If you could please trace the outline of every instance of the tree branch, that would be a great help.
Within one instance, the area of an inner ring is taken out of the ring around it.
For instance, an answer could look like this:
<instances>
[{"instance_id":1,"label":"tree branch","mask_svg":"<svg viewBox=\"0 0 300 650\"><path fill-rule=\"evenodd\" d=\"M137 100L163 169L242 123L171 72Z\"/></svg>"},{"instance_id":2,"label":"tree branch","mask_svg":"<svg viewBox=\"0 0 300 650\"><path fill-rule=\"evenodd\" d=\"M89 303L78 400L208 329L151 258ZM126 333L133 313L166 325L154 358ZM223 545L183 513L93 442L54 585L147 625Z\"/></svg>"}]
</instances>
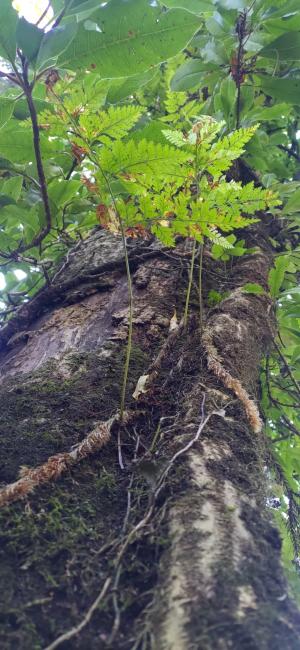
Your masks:
<instances>
[{"instance_id":1,"label":"tree branch","mask_svg":"<svg viewBox=\"0 0 300 650\"><path fill-rule=\"evenodd\" d=\"M22 60L23 70L23 87L29 110L32 125L34 150L40 187L41 196L43 201L44 207L46 224L40 231L31 241L29 244L23 244L17 248L17 252L20 253L40 244L41 242L49 232L52 224L51 219L51 213L47 187L42 158L40 144L40 135L36 109L34 103L32 96L32 89L29 81L26 61Z\"/></svg>"}]
</instances>

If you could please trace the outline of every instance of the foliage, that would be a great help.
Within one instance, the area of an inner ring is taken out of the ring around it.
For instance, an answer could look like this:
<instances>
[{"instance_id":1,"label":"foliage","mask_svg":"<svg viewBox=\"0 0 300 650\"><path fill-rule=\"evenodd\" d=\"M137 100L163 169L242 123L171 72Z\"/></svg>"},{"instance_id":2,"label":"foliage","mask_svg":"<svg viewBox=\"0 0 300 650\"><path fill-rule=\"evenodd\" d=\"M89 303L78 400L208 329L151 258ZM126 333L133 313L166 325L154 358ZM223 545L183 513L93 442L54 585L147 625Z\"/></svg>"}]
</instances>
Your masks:
<instances>
[{"instance_id":1,"label":"foliage","mask_svg":"<svg viewBox=\"0 0 300 650\"><path fill-rule=\"evenodd\" d=\"M166 246L173 245L178 235L206 243L213 258L226 264L238 256L254 251L246 247L244 228L261 217L274 225L269 243L276 257L269 278L270 296L275 300L279 333L274 333L274 345L262 373L262 401L268 434L272 443L274 492L278 497L277 517L288 524L293 544L293 550L283 528L285 561L294 577L299 560L299 484L300 480L299 423L300 340L299 239L300 182L299 161L300 14L298 0L258 0L248 5L242 0L167 0L151 4L145 0L127 0L125 17L123 0L111 0L100 6L95 0L53 1L54 19L46 31L40 22L34 25L19 17L10 0L2 0L0 8L0 199L0 258L4 288L1 301L3 323L14 315L18 306L37 292L55 273L56 265L70 247L97 225L132 236L157 236ZM246 285L242 290L259 294L263 289L258 285ZM211 291L209 301L212 306L223 297Z\"/></svg>"}]
</instances>

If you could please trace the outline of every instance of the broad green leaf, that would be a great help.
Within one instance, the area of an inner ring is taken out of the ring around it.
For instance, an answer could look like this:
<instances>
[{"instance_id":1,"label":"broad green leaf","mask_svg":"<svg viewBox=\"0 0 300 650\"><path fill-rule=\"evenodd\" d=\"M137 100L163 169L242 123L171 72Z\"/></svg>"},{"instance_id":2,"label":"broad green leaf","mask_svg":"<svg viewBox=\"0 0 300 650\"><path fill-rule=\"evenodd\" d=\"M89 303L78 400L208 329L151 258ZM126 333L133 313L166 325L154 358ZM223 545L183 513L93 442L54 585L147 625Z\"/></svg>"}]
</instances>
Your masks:
<instances>
[{"instance_id":1,"label":"broad green leaf","mask_svg":"<svg viewBox=\"0 0 300 650\"><path fill-rule=\"evenodd\" d=\"M99 0L74 0L71 5L69 9L68 8L65 14L64 21L66 23L69 19L73 20L75 16L76 22L88 19L99 7Z\"/></svg>"},{"instance_id":2,"label":"broad green leaf","mask_svg":"<svg viewBox=\"0 0 300 650\"><path fill-rule=\"evenodd\" d=\"M58 64L63 67L74 69L85 67L99 72L103 77L110 78L133 75L146 70L173 56L185 46L200 25L199 18L192 14L181 9L175 9L163 13L160 7L152 6L145 0L111 0L107 5L100 8L93 16L94 29L88 28L86 23L80 23L78 33L76 37L68 48L59 58Z\"/></svg>"},{"instance_id":3,"label":"broad green leaf","mask_svg":"<svg viewBox=\"0 0 300 650\"><path fill-rule=\"evenodd\" d=\"M275 59L277 62L282 61L300 61L300 32L291 31L293 32L286 32L259 51L258 55L267 58Z\"/></svg>"},{"instance_id":4,"label":"broad green leaf","mask_svg":"<svg viewBox=\"0 0 300 650\"><path fill-rule=\"evenodd\" d=\"M266 95L269 95L276 99L281 101L286 102L293 104L299 104L300 88L300 78L282 78L274 77L267 75L257 75L260 81L260 84L262 89Z\"/></svg>"},{"instance_id":5,"label":"broad green leaf","mask_svg":"<svg viewBox=\"0 0 300 650\"><path fill-rule=\"evenodd\" d=\"M9 179L4 182L2 188L1 186L1 191L7 196L11 197L14 201L17 201L20 197L22 186L23 181L21 176L16 176Z\"/></svg>"},{"instance_id":6,"label":"broad green leaf","mask_svg":"<svg viewBox=\"0 0 300 650\"><path fill-rule=\"evenodd\" d=\"M164 0L163 4L169 8L182 8L193 13L198 14L214 11L214 5L213 1L209 0Z\"/></svg>"},{"instance_id":7,"label":"broad green leaf","mask_svg":"<svg viewBox=\"0 0 300 650\"><path fill-rule=\"evenodd\" d=\"M292 214L295 212L299 212L300 210L300 187L299 189L295 191L289 199L284 207L283 213L287 214Z\"/></svg>"},{"instance_id":8,"label":"broad green leaf","mask_svg":"<svg viewBox=\"0 0 300 650\"><path fill-rule=\"evenodd\" d=\"M219 2L220 6L225 8L226 9L237 9L241 10L249 5L248 0L219 0Z\"/></svg>"},{"instance_id":9,"label":"broad green leaf","mask_svg":"<svg viewBox=\"0 0 300 650\"><path fill-rule=\"evenodd\" d=\"M285 273L288 268L289 264L289 260L287 256L280 256L275 259L274 267L271 270L269 274L268 281L269 286L271 295L274 299L278 296L280 288L282 285L284 279Z\"/></svg>"},{"instance_id":10,"label":"broad green leaf","mask_svg":"<svg viewBox=\"0 0 300 650\"><path fill-rule=\"evenodd\" d=\"M32 134L30 130L18 126L17 120L11 119L7 124L5 129L0 130L0 155L12 162L21 163L35 162ZM41 147L42 153L45 156L55 155L56 152L61 150L63 144L53 141L49 141L48 137L40 134Z\"/></svg>"},{"instance_id":11,"label":"broad green leaf","mask_svg":"<svg viewBox=\"0 0 300 650\"><path fill-rule=\"evenodd\" d=\"M170 86L172 91L183 91L191 89L200 86L202 76L204 72L207 72L208 68L208 64L203 62L198 59L191 59L181 65L176 71L174 75L171 80Z\"/></svg>"},{"instance_id":12,"label":"broad green leaf","mask_svg":"<svg viewBox=\"0 0 300 650\"><path fill-rule=\"evenodd\" d=\"M44 32L33 24L28 22L24 18L20 18L17 25L16 36L17 34L17 46L21 49L23 53L30 62L37 56L42 39L44 35Z\"/></svg>"},{"instance_id":13,"label":"broad green leaf","mask_svg":"<svg viewBox=\"0 0 300 650\"><path fill-rule=\"evenodd\" d=\"M247 112L246 117L251 118L254 122L275 120L280 118L284 118L292 111L291 106L284 103L279 104L274 104L274 106L268 107L256 107L251 110Z\"/></svg>"},{"instance_id":14,"label":"broad green leaf","mask_svg":"<svg viewBox=\"0 0 300 650\"><path fill-rule=\"evenodd\" d=\"M214 96L214 101L215 111L221 111L227 123L230 127L233 126L232 121L235 111L237 91L236 85L234 81L231 77L228 77L222 81L220 88L220 92Z\"/></svg>"},{"instance_id":15,"label":"broad green leaf","mask_svg":"<svg viewBox=\"0 0 300 650\"><path fill-rule=\"evenodd\" d=\"M67 24L58 26L45 34L42 40L38 54L36 64L36 68L39 70L44 68L55 62L60 55L69 47L76 35L78 26L74 21Z\"/></svg>"},{"instance_id":16,"label":"broad green leaf","mask_svg":"<svg viewBox=\"0 0 300 650\"><path fill-rule=\"evenodd\" d=\"M11 0L1 0L0 5L0 56L9 61L14 61L16 50L16 30L18 19L18 13L13 9Z\"/></svg>"},{"instance_id":17,"label":"broad green leaf","mask_svg":"<svg viewBox=\"0 0 300 650\"><path fill-rule=\"evenodd\" d=\"M126 78L117 79L111 81L107 96L107 102L114 104L123 100L133 94L153 80L154 76L157 75L157 70L151 70Z\"/></svg>"},{"instance_id":18,"label":"broad green leaf","mask_svg":"<svg viewBox=\"0 0 300 650\"><path fill-rule=\"evenodd\" d=\"M0 130L4 127L11 117L14 107L15 103L13 99L0 97Z\"/></svg>"},{"instance_id":19,"label":"broad green leaf","mask_svg":"<svg viewBox=\"0 0 300 650\"><path fill-rule=\"evenodd\" d=\"M55 204L58 207L62 206L75 199L79 189L82 187L82 182L74 180L53 180L49 185L49 197Z\"/></svg>"}]
</instances>

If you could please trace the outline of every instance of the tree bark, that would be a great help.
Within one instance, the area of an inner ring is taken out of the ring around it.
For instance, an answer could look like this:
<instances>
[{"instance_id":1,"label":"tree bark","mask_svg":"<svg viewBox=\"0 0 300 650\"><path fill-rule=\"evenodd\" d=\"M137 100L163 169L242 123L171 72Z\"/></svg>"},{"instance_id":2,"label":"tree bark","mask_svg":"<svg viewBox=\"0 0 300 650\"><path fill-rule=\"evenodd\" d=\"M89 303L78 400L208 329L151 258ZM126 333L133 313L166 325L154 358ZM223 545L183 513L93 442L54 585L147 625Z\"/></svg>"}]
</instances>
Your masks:
<instances>
[{"instance_id":1,"label":"tree bark","mask_svg":"<svg viewBox=\"0 0 300 650\"><path fill-rule=\"evenodd\" d=\"M187 329L181 324L191 251L181 243L171 252L153 243L129 242L134 304L132 352L126 394L126 414L121 422L118 414L128 331L128 295L121 240L98 229L67 256L51 286L38 293L0 332L1 408L0 412L2 507L0 511L1 583L1 649L27 650L59 647L85 650L97 648L175 650L274 650L299 648L300 615L289 595L280 562L280 537L265 506L269 479L266 462L269 453L256 405L259 395L259 363L273 335L272 305L266 293L257 296L242 291L243 284L256 282L266 288L271 258L266 248L238 260L228 269L204 255L203 286L206 309L203 336L199 330L197 286L193 288ZM207 294L212 288L225 295L215 307L207 308ZM18 480L21 467L26 486L7 492L7 486ZM43 466L34 484L29 470ZM44 467L51 456L51 471Z\"/></svg>"}]
</instances>

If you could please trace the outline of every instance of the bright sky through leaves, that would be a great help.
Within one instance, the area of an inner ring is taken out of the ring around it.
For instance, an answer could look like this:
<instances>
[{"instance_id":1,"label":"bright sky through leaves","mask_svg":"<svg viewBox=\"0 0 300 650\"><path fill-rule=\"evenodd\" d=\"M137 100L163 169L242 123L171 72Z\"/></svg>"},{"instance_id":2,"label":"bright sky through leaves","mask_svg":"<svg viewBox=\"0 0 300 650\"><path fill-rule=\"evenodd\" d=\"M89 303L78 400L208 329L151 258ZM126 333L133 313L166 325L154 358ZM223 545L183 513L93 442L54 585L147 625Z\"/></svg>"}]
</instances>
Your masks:
<instances>
[{"instance_id":1,"label":"bright sky through leaves","mask_svg":"<svg viewBox=\"0 0 300 650\"><path fill-rule=\"evenodd\" d=\"M39 20L40 17L46 9L49 3L48 0L14 0L13 3L14 8L24 17L27 21L35 23ZM53 12L52 7L50 7L44 19L40 24L41 27L45 26L53 16Z\"/></svg>"}]
</instances>

